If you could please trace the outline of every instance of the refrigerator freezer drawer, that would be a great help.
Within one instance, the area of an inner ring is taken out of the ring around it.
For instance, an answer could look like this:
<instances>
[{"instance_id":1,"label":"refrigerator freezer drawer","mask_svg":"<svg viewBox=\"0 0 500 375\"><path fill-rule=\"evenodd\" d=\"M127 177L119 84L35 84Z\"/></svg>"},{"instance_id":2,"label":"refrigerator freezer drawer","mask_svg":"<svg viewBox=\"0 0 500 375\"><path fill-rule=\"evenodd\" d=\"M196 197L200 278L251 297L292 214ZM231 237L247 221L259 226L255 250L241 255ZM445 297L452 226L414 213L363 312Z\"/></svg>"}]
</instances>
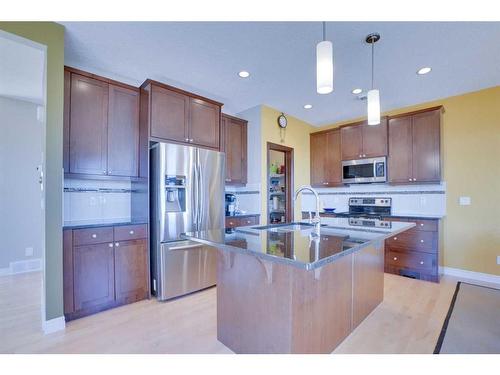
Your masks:
<instances>
[{"instance_id":1,"label":"refrigerator freezer drawer","mask_svg":"<svg viewBox=\"0 0 500 375\"><path fill-rule=\"evenodd\" d=\"M160 288L158 296L158 300L166 300L183 295L212 286L216 284L217 251L214 247L205 246L195 242L189 241L176 241L178 242L165 243L161 244L160 249L161 254L160 259Z\"/></svg>"}]
</instances>

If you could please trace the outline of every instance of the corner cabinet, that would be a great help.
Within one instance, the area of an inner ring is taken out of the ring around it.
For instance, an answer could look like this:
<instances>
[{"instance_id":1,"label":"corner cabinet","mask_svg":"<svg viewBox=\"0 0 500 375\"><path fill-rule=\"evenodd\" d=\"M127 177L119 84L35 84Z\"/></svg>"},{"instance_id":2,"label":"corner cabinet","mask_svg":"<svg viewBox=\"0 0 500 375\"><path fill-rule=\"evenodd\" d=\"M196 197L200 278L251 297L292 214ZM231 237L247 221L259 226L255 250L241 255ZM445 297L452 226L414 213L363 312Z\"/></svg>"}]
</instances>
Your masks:
<instances>
[{"instance_id":1,"label":"corner cabinet","mask_svg":"<svg viewBox=\"0 0 500 375\"><path fill-rule=\"evenodd\" d=\"M441 178L440 136L442 107L435 107L430 109L401 115L390 118L388 124L388 143L389 147L388 164L388 182L395 184L427 183L440 182Z\"/></svg>"},{"instance_id":2,"label":"corner cabinet","mask_svg":"<svg viewBox=\"0 0 500 375\"><path fill-rule=\"evenodd\" d=\"M65 173L81 175L90 175L132 177L138 177L139 137L139 89L84 72L69 68L65 68L64 117L64 133L63 162Z\"/></svg>"},{"instance_id":3,"label":"corner cabinet","mask_svg":"<svg viewBox=\"0 0 500 375\"><path fill-rule=\"evenodd\" d=\"M310 173L311 185L317 187L330 187L342 185L341 164L341 153L340 130L336 129L327 131L310 134L310 151L311 155L310 162Z\"/></svg>"},{"instance_id":4,"label":"corner cabinet","mask_svg":"<svg viewBox=\"0 0 500 375\"><path fill-rule=\"evenodd\" d=\"M379 157L387 155L387 117L382 117L379 125L368 126L366 121L362 122L345 125L340 127L341 149L341 160L352 160L357 159Z\"/></svg>"},{"instance_id":5,"label":"corner cabinet","mask_svg":"<svg viewBox=\"0 0 500 375\"><path fill-rule=\"evenodd\" d=\"M148 80L141 86L142 94L145 99L140 110L145 112L141 117L146 123L151 140L168 141L220 150L220 141L221 103L154 81Z\"/></svg>"},{"instance_id":6,"label":"corner cabinet","mask_svg":"<svg viewBox=\"0 0 500 375\"><path fill-rule=\"evenodd\" d=\"M224 114L222 114L221 133L221 151L226 153L226 176L225 181L226 185L245 185L247 182L247 122L248 121Z\"/></svg>"}]
</instances>

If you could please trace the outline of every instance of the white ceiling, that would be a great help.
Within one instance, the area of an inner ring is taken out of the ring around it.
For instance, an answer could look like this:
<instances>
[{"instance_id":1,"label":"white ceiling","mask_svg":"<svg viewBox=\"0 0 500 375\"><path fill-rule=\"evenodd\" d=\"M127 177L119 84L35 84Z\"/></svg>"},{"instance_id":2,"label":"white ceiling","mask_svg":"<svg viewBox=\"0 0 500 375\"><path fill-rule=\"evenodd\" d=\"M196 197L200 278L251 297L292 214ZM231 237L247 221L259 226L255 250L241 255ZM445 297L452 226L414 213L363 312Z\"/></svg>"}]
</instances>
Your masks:
<instances>
[{"instance_id":1,"label":"white ceiling","mask_svg":"<svg viewBox=\"0 0 500 375\"><path fill-rule=\"evenodd\" d=\"M12 34L0 31L0 95L32 102L40 104L44 104L45 98L44 88L45 82L45 48L38 44Z\"/></svg>"},{"instance_id":2,"label":"white ceiling","mask_svg":"<svg viewBox=\"0 0 500 375\"><path fill-rule=\"evenodd\" d=\"M317 95L315 84L315 46L322 36L321 22L119 22L112 23L91 22L62 22L66 26L65 61L67 65L88 70L139 86L148 77L204 95L224 103L224 112L234 114L257 105L266 104L317 126L365 115L365 103L351 94L351 89L359 87L365 89L370 85L370 47L364 41L366 35L372 32L381 33L381 40L375 45L375 86L381 90L381 105L383 111L476 90L500 84L500 22L483 23L463 22L327 22L327 37L334 45L335 69L334 93L326 95ZM424 66L432 67L432 72L425 76L417 76L415 71ZM249 70L251 77L243 80L236 75L241 70ZM303 108L305 103L314 105L310 111Z\"/></svg>"}]
</instances>

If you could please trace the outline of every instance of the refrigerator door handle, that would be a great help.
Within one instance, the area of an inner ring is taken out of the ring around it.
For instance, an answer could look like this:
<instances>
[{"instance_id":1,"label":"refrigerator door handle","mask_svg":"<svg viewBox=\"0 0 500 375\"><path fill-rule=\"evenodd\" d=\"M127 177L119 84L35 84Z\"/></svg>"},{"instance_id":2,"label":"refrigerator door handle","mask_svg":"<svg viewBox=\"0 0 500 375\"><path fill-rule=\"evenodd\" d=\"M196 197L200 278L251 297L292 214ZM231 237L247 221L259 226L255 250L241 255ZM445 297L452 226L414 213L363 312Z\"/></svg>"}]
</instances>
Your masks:
<instances>
[{"instance_id":1,"label":"refrigerator door handle","mask_svg":"<svg viewBox=\"0 0 500 375\"><path fill-rule=\"evenodd\" d=\"M204 225L203 227L204 219L204 206L206 203L204 200L205 195L203 189L203 176L199 159L198 158L197 164L199 172L198 174L199 180L198 179L199 193L199 204L198 208L199 214L199 230L205 230L207 229Z\"/></svg>"}]
</instances>

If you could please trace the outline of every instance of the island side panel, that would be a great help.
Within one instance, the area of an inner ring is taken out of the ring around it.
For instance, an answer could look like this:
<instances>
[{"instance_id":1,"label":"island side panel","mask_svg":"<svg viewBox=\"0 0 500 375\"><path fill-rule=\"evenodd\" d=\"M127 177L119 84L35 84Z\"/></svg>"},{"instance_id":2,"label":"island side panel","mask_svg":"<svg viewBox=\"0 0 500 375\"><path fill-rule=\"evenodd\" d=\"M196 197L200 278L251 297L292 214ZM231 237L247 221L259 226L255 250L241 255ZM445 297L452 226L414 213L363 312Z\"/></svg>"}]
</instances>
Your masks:
<instances>
[{"instance_id":1,"label":"island side panel","mask_svg":"<svg viewBox=\"0 0 500 375\"><path fill-rule=\"evenodd\" d=\"M290 353L291 347L291 284L290 280L292 267L281 264L264 261L254 256L218 250L217 287L217 339L236 353Z\"/></svg>"},{"instance_id":2,"label":"island side panel","mask_svg":"<svg viewBox=\"0 0 500 375\"><path fill-rule=\"evenodd\" d=\"M292 314L293 318L292 329L292 353L330 353L351 333L352 295L352 270L353 254L348 254L316 270L308 271L294 269L293 276Z\"/></svg>"},{"instance_id":3,"label":"island side panel","mask_svg":"<svg viewBox=\"0 0 500 375\"><path fill-rule=\"evenodd\" d=\"M356 328L383 300L384 290L384 246L383 241L379 241L374 244L369 246L354 253L353 258L353 320L352 329Z\"/></svg>"}]
</instances>

